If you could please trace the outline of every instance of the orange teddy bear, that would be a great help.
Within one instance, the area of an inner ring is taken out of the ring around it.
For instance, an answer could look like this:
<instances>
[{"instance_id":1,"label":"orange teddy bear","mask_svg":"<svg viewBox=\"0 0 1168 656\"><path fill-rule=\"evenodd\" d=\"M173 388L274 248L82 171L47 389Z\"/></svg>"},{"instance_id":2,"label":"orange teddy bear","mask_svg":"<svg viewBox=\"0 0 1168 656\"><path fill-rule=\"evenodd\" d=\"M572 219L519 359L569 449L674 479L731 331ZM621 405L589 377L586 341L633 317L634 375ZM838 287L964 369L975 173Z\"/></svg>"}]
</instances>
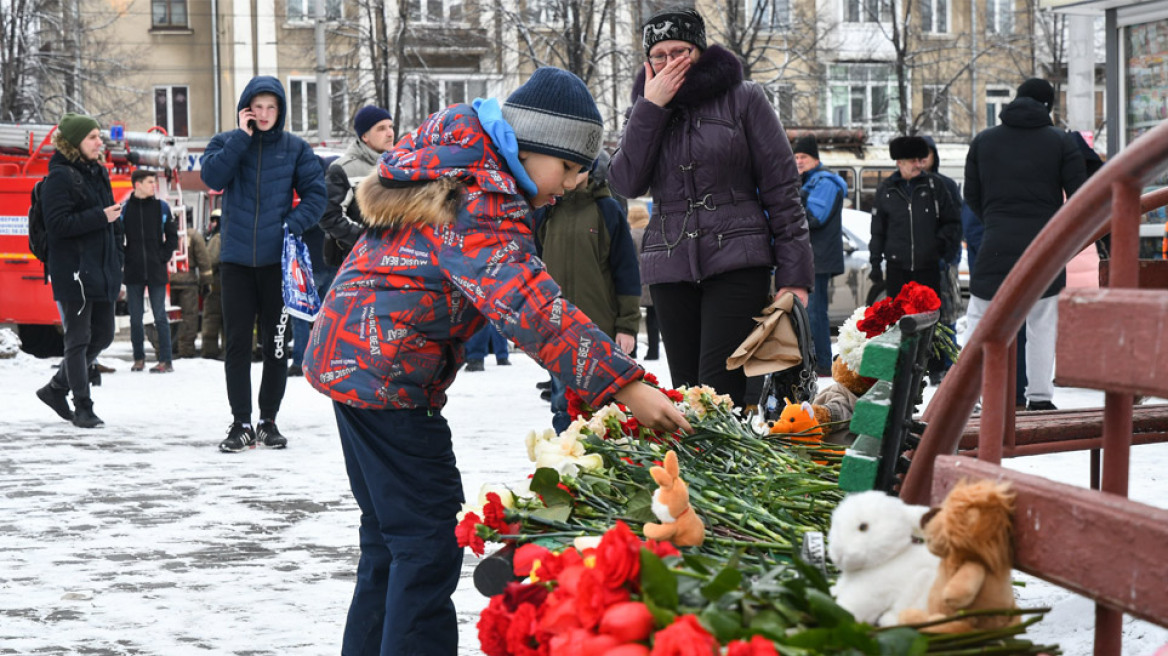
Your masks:
<instances>
[{"instance_id":1,"label":"orange teddy bear","mask_svg":"<svg viewBox=\"0 0 1168 656\"><path fill-rule=\"evenodd\" d=\"M934 584L929 593L927 610L905 609L899 616L901 623L914 624L952 616L963 610L1016 608L1012 582L1012 520L1015 496L1008 483L1001 484L988 480L974 482L961 482L950 491L939 510L930 518L926 515L924 529L928 549L941 559ZM991 616L957 620L921 629L928 632L954 633L994 629L1012 625L1020 621L1017 616Z\"/></svg>"},{"instance_id":2,"label":"orange teddy bear","mask_svg":"<svg viewBox=\"0 0 1168 656\"><path fill-rule=\"evenodd\" d=\"M667 541L679 547L686 546L698 546L703 543L705 532L704 523L692 510L689 501L688 485L680 478L679 462L674 451L668 451L665 456L662 467L655 466L650 469L650 474L660 487L653 495L652 510L661 523L648 523L644 525L643 532L646 538L659 541Z\"/></svg>"},{"instance_id":3,"label":"orange teddy bear","mask_svg":"<svg viewBox=\"0 0 1168 656\"><path fill-rule=\"evenodd\" d=\"M787 403L778 419L772 422L769 433L774 434L784 434L789 435L792 441L809 445L819 445L823 438L823 430L820 426L821 422L816 411L809 402L793 403L786 399Z\"/></svg>"}]
</instances>

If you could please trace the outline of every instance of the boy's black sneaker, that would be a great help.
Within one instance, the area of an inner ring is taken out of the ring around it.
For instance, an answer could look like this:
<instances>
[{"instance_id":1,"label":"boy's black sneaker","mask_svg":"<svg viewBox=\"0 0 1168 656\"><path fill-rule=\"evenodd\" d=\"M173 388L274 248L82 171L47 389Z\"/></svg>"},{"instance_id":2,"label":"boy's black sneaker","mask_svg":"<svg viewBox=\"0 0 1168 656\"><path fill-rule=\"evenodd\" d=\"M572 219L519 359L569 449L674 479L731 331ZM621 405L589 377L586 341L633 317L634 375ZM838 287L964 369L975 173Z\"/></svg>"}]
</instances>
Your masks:
<instances>
[{"instance_id":1,"label":"boy's black sneaker","mask_svg":"<svg viewBox=\"0 0 1168 656\"><path fill-rule=\"evenodd\" d=\"M287 445L287 438L280 433L276 425L273 421L263 421L257 426L256 438L266 447L277 449L284 449Z\"/></svg>"},{"instance_id":2,"label":"boy's black sneaker","mask_svg":"<svg viewBox=\"0 0 1168 656\"><path fill-rule=\"evenodd\" d=\"M254 449L256 445L256 433L249 427L244 426L241 422L235 422L230 426L227 438L220 443L219 450L223 452L232 453L240 452L246 449Z\"/></svg>"},{"instance_id":3,"label":"boy's black sneaker","mask_svg":"<svg viewBox=\"0 0 1168 656\"><path fill-rule=\"evenodd\" d=\"M1057 408L1051 401L1031 401L1026 408L1030 411L1050 411L1057 410Z\"/></svg>"},{"instance_id":4,"label":"boy's black sneaker","mask_svg":"<svg viewBox=\"0 0 1168 656\"><path fill-rule=\"evenodd\" d=\"M484 360L468 360L466 363L465 370L468 372L481 372L485 370L484 364Z\"/></svg>"},{"instance_id":5,"label":"boy's black sneaker","mask_svg":"<svg viewBox=\"0 0 1168 656\"><path fill-rule=\"evenodd\" d=\"M57 413L62 418L71 422L74 418L74 413L67 399L68 390L55 388L51 382L36 391L37 397Z\"/></svg>"},{"instance_id":6,"label":"boy's black sneaker","mask_svg":"<svg viewBox=\"0 0 1168 656\"><path fill-rule=\"evenodd\" d=\"M294 378L303 377L303 370L301 365L293 364L288 367L287 376L289 378Z\"/></svg>"},{"instance_id":7,"label":"boy's black sneaker","mask_svg":"<svg viewBox=\"0 0 1168 656\"><path fill-rule=\"evenodd\" d=\"M102 367L96 364L92 364L88 370L88 381L90 386L102 386L102 375L104 367Z\"/></svg>"},{"instance_id":8,"label":"boy's black sneaker","mask_svg":"<svg viewBox=\"0 0 1168 656\"><path fill-rule=\"evenodd\" d=\"M72 421L75 426L85 428L94 428L102 426L104 423L93 411L93 404L91 399L84 398L74 400L76 408Z\"/></svg>"}]
</instances>

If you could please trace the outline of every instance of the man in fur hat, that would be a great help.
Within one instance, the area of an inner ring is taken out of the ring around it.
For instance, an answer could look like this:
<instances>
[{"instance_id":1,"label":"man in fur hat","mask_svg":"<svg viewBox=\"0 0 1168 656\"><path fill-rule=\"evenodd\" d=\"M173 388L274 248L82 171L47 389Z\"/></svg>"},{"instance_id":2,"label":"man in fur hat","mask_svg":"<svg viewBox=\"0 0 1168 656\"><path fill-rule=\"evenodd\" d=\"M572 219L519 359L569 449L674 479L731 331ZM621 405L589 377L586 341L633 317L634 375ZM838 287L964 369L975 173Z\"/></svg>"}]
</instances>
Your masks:
<instances>
[{"instance_id":1,"label":"man in fur hat","mask_svg":"<svg viewBox=\"0 0 1168 656\"><path fill-rule=\"evenodd\" d=\"M876 283L887 281L886 292L889 297L895 297L904 285L910 281L927 286L940 294L940 261L944 254L954 250L961 234L960 209L937 174L927 171L930 149L927 140L917 136L901 136L889 143L891 157L896 161L897 170L877 188L872 215L870 252L871 267L870 278ZM939 374L945 364L938 358L932 358L929 365L930 373Z\"/></svg>"}]
</instances>

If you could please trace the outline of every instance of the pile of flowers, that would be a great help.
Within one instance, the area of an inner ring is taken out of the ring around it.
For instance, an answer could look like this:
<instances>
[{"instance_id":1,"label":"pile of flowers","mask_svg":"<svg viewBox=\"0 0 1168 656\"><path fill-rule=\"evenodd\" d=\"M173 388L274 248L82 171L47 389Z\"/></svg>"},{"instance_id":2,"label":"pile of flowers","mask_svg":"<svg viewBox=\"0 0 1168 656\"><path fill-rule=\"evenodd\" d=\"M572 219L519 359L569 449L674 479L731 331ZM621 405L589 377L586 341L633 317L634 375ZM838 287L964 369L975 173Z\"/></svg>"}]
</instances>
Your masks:
<instances>
[{"instance_id":1,"label":"pile of flowers","mask_svg":"<svg viewBox=\"0 0 1168 656\"><path fill-rule=\"evenodd\" d=\"M869 655L1000 653L1013 654L1057 653L1015 637L1038 617L1013 627L976 636L924 635L909 627L874 628L857 622L831 599L826 579L816 571L797 562L792 566L778 566L759 577L744 577L733 558L720 560L688 553L684 556L669 544L641 540L621 521L597 540L555 551L534 543L519 548L514 557L514 571L523 581L509 584L503 593L492 597L477 625L482 651L488 656L749 656L836 654Z\"/></svg>"},{"instance_id":2,"label":"pile of flowers","mask_svg":"<svg viewBox=\"0 0 1168 656\"><path fill-rule=\"evenodd\" d=\"M482 553L486 541L522 544L538 540L543 544L566 546L580 536L600 536L620 520L638 529L646 522L657 521L652 512L652 496L657 487L648 470L670 450L676 451L684 480L690 485L690 504L707 526L705 543L696 550L713 556L741 550L740 565L748 571L760 571L798 551L803 532L827 530L831 512L842 497L838 484L840 453L785 435L770 435L743 419L729 399L704 386L663 391L681 408L696 431L689 435L659 433L639 424L619 403L593 409L576 397L570 397L570 408L577 418L561 435L550 431L527 434L527 450L536 470L524 484L492 489L497 501L484 492L477 506L465 507L458 529L460 543Z\"/></svg>"}]
</instances>

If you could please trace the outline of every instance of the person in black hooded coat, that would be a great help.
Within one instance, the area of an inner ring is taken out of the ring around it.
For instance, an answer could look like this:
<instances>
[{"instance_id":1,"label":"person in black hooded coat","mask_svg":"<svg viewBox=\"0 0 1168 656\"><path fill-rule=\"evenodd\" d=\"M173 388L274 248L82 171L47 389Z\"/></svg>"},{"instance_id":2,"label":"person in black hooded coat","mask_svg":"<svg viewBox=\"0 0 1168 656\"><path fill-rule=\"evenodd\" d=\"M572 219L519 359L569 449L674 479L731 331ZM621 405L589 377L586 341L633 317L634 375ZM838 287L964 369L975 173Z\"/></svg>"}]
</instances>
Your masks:
<instances>
[{"instance_id":1,"label":"person in black hooded coat","mask_svg":"<svg viewBox=\"0 0 1168 656\"><path fill-rule=\"evenodd\" d=\"M1016 99L1000 112L1002 124L979 133L970 144L965 167L965 200L984 226L983 240L971 278L971 296L967 313L967 335L971 335L1004 279L1067 197L1074 193L1087 179L1083 157L1071 134L1053 126L1050 116L1054 95L1053 87L1045 80L1031 78L1019 87ZM1026 323L1027 407L1032 410L1052 410L1054 349L1057 332L1057 294L1066 284L1063 270L1028 314Z\"/></svg>"}]
</instances>

